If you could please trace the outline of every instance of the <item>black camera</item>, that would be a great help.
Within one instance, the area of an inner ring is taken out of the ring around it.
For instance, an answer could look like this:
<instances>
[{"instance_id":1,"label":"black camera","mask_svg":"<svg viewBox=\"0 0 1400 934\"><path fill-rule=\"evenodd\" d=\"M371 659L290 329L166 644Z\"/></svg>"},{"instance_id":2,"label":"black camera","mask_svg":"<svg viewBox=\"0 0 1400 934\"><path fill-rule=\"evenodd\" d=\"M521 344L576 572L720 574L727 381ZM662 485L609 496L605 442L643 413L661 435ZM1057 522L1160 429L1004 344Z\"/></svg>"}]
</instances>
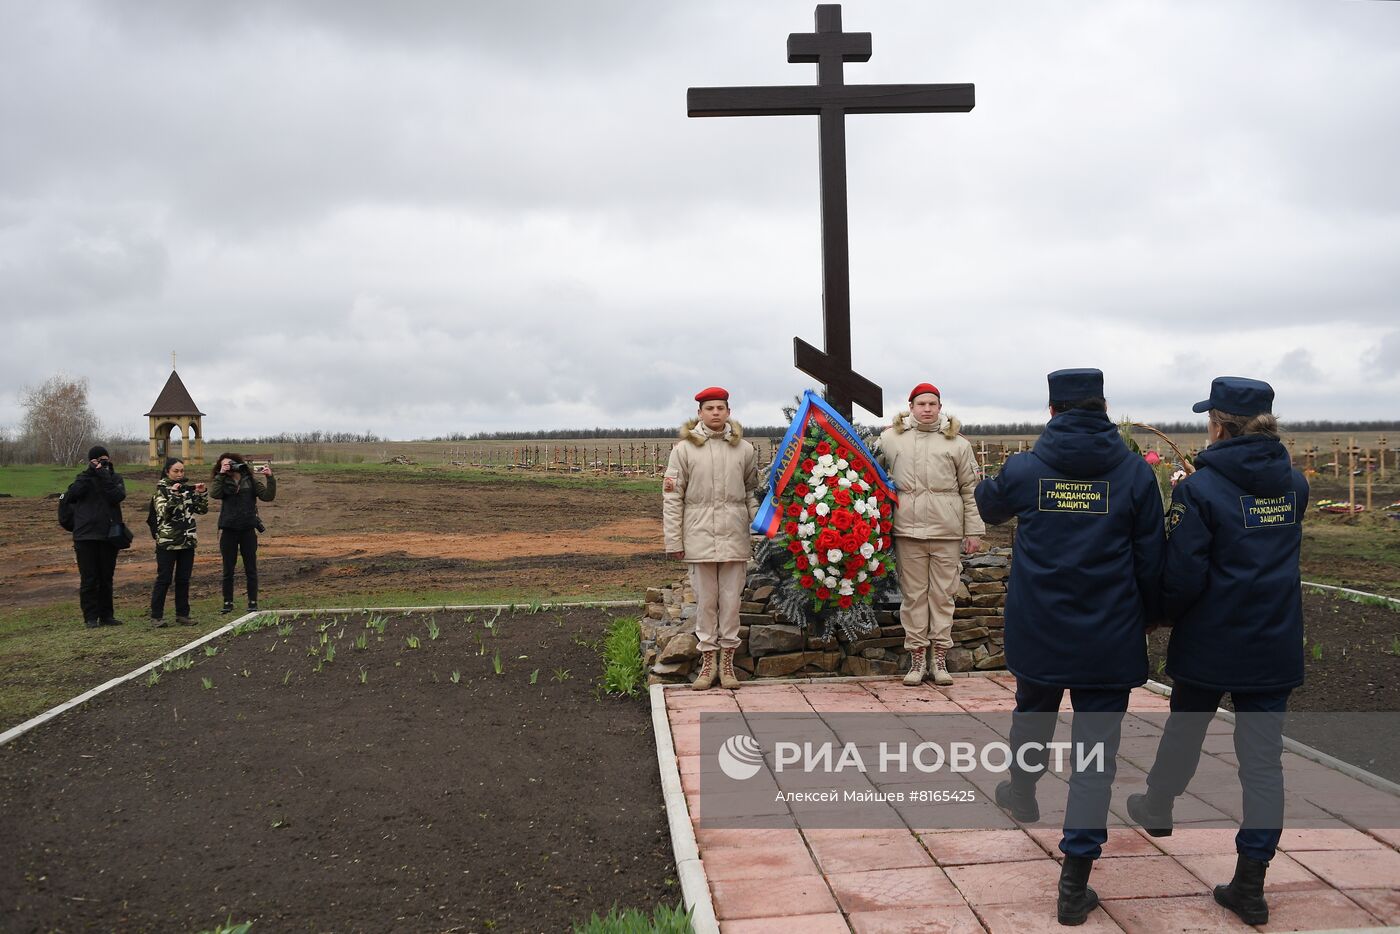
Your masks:
<instances>
[{"instance_id":1,"label":"black camera","mask_svg":"<svg viewBox=\"0 0 1400 934\"><path fill-rule=\"evenodd\" d=\"M248 463L239 462L234 464L234 469L238 471L247 472L250 470Z\"/></svg>"}]
</instances>

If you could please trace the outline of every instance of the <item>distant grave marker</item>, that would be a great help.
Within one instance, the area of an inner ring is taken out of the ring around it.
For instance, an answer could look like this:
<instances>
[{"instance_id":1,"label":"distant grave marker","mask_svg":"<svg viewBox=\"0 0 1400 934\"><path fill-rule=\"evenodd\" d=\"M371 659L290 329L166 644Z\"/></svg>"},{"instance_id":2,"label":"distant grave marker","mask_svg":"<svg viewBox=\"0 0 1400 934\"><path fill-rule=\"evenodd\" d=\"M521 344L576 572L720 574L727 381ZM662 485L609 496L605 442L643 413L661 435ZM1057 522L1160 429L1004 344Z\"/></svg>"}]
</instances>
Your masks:
<instances>
[{"instance_id":1,"label":"distant grave marker","mask_svg":"<svg viewBox=\"0 0 1400 934\"><path fill-rule=\"evenodd\" d=\"M974 108L973 84L845 85L843 63L868 61L871 55L871 33L843 33L840 4L821 4L815 10L816 33L790 33L787 44L788 62L818 64L818 84L799 86L692 88L688 91L688 116L819 115L823 274L824 351L794 336L795 366L827 385L826 400L849 421L855 403L878 416L883 414L882 389L853 370L851 352L848 220L844 115L870 113L967 112Z\"/></svg>"}]
</instances>

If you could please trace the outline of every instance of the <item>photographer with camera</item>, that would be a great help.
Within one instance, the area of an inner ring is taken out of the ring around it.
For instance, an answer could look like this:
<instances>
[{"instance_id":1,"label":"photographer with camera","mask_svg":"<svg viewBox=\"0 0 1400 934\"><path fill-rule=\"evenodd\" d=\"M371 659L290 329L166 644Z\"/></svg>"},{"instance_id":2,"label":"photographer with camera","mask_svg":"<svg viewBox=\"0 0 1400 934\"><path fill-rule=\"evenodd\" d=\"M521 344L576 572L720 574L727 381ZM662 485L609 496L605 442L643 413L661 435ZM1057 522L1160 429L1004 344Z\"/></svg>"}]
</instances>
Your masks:
<instances>
[{"instance_id":1,"label":"photographer with camera","mask_svg":"<svg viewBox=\"0 0 1400 934\"><path fill-rule=\"evenodd\" d=\"M186 467L182 460L173 457L166 460L151 506L155 524L151 527L156 539L156 558L157 572L151 596L150 617L155 628L164 628L167 624L163 618L165 599L174 577L176 621L181 625L194 625L190 613L189 586L197 543L195 515L208 513L209 503L206 484L185 482Z\"/></svg>"},{"instance_id":2,"label":"photographer with camera","mask_svg":"<svg viewBox=\"0 0 1400 934\"><path fill-rule=\"evenodd\" d=\"M87 467L68 488L62 499L72 508L72 532L75 554L80 576L80 603L86 628L122 624L114 617L113 598L113 581L118 551L129 544L119 505L126 496L124 481L116 471L105 447L97 444L89 450Z\"/></svg>"},{"instance_id":3,"label":"photographer with camera","mask_svg":"<svg viewBox=\"0 0 1400 934\"><path fill-rule=\"evenodd\" d=\"M270 466L265 465L254 470L240 454L224 452L215 463L209 495L222 501L218 524L220 531L220 549L223 561L222 593L223 599L222 614L233 611L233 579L236 562L241 552L244 566L249 611L257 610L258 590L256 564L257 534L264 529L258 514L257 501L271 502L275 499L276 485Z\"/></svg>"}]
</instances>

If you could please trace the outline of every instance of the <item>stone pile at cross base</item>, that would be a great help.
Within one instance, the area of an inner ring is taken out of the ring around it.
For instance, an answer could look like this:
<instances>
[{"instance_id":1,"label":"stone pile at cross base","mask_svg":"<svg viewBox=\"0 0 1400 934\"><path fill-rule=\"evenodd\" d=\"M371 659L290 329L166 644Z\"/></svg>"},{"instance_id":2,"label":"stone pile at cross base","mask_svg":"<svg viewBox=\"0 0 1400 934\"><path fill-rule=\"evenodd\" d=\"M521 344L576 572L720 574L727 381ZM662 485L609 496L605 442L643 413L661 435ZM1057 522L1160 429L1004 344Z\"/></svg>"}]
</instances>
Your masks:
<instances>
[{"instance_id":1,"label":"stone pile at cross base","mask_svg":"<svg viewBox=\"0 0 1400 934\"><path fill-rule=\"evenodd\" d=\"M774 590L769 578L751 562L740 609L740 645L734 661L740 681L765 678L894 675L908 671L910 663L897 601L876 607L881 630L867 638L848 642L835 629L827 639L803 630L768 605ZM949 672L1003 669L1004 606L1011 559L1011 549L992 549L986 553L963 557L960 579L956 592L952 636L954 647L946 654ZM649 684L687 682L700 657L695 629L695 596L686 578L666 586L647 589L645 614L641 622L642 648Z\"/></svg>"}]
</instances>

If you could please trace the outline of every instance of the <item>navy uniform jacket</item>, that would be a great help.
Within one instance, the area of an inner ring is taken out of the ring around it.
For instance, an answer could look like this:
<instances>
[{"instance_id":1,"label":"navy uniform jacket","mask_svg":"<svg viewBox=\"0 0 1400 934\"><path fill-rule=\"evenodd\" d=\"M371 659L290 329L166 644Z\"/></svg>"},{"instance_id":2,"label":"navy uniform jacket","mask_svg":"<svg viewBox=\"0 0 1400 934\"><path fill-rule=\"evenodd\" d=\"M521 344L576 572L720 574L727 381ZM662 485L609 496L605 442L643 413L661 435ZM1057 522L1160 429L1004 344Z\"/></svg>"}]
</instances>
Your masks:
<instances>
[{"instance_id":1,"label":"navy uniform jacket","mask_svg":"<svg viewBox=\"0 0 1400 934\"><path fill-rule=\"evenodd\" d=\"M1160 616L1159 588L1164 549L1162 497L1153 470L1124 444L1115 425L1103 414L1074 409L1053 417L1031 452L1010 457L999 476L981 481L974 495L984 521L996 524L1018 517L1006 610L1005 652L1008 668L1020 679L1069 688L1127 689L1147 680L1146 625Z\"/></svg>"},{"instance_id":2,"label":"navy uniform jacket","mask_svg":"<svg viewBox=\"0 0 1400 934\"><path fill-rule=\"evenodd\" d=\"M1214 443L1196 458L1197 471L1176 486L1167 518L1168 542L1163 587L1166 614L1174 622L1166 669L1173 679L1220 691L1271 691L1291 689L1303 683L1303 631L1299 561L1301 525L1308 502L1308 484L1279 441L1264 435L1247 435Z\"/></svg>"}]
</instances>

